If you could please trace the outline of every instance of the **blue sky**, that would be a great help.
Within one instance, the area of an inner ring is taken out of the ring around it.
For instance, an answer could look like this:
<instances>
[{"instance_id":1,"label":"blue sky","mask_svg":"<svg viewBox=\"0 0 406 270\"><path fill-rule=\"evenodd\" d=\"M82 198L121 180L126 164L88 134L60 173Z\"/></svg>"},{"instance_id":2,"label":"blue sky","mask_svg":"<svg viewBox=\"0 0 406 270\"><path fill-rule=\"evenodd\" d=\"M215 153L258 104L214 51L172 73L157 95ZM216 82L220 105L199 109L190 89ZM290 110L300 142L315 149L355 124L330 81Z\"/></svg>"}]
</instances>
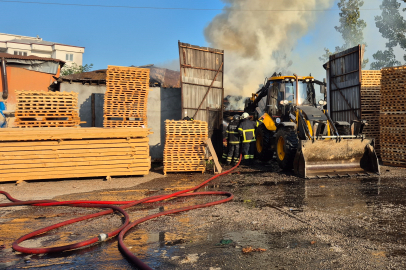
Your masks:
<instances>
[{"instance_id":1,"label":"blue sky","mask_svg":"<svg viewBox=\"0 0 406 270\"><path fill-rule=\"evenodd\" d=\"M61 3L99 5L164 7L169 8L214 9L216 10L171 10L97 7L47 5L23 3L0 2L0 6L2 21L0 32L5 33L32 36L38 35L45 40L60 43L85 47L83 64L94 64L94 69L103 69L110 65L117 65L124 66L152 64L179 67L176 61L178 57L177 44L178 40L195 45L207 46L203 33L204 29L215 16L220 13L225 4L219 0L194 1L178 0L157 0L143 1L135 0L97 1L37 0L46 3ZM291 55L294 60L294 69L302 73L311 73L320 78L325 74L322 65L318 58L323 52L324 46L333 49L337 45L342 45L341 36L334 30L334 26L338 24L338 11L335 0L331 11L323 12L309 12L309 16L317 16L318 21L314 27L310 29L306 36L298 38L297 44ZM368 45L366 57L372 61L372 54L383 46L384 42L375 26L373 19L375 15L379 15L379 9L370 11L362 11L363 18L367 21L366 38ZM364 8L373 8L378 9L381 0L369 0L365 2Z\"/></svg>"},{"instance_id":2,"label":"blue sky","mask_svg":"<svg viewBox=\"0 0 406 270\"><path fill-rule=\"evenodd\" d=\"M84 60L85 64L93 63L95 69L105 68L109 65L118 65L125 66L167 62L178 58L178 41L206 46L203 34L203 29L219 11L162 10L119 8L90 7L66 6L0 2L0 8L3 22L0 28L0 32L20 35L33 36L38 35L45 40L60 43L85 47ZM110 5L164 7L203 8L222 9L223 3L215 0L197 1L176 0L168 1L157 0L151 1L124 0L112 1L101 0L97 1L67 1L55 0L51 1L43 0L43 2L88 4Z\"/></svg>"}]
</instances>

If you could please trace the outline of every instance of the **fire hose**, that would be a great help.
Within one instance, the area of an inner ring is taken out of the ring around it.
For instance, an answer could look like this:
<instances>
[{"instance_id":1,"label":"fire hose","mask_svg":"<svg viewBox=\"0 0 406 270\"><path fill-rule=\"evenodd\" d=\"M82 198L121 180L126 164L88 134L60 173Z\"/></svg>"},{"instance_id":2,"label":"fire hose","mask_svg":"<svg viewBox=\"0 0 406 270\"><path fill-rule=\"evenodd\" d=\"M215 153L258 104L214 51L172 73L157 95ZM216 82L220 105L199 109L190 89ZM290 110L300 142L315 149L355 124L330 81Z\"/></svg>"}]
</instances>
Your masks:
<instances>
[{"instance_id":1,"label":"fire hose","mask_svg":"<svg viewBox=\"0 0 406 270\"><path fill-rule=\"evenodd\" d=\"M110 209L61 222L29 233L19 238L13 242L12 247L15 251L31 254L38 254L59 252L81 248L91 245L98 242L102 242L118 234L118 247L125 257L139 269L143 270L152 269L135 256L127 247L124 242L125 235L130 229L143 222L162 216L220 204L229 201L233 199L233 193L219 191L197 192L193 192L220 176L228 174L238 167L242 158L241 154L239 162L232 168L214 176L194 187L166 195L157 195L134 201L96 201L82 200L66 201L44 200L36 200L22 201L14 198L6 192L0 191L11 202L0 204L0 207L6 207L26 205L47 207L54 206L64 206L94 208L110 208ZM62 246L45 248L28 248L18 245L22 242L33 237L70 224L94 218L113 213L115 211L120 212L124 217L124 221L122 225L114 231L107 233L102 233L95 237L76 243ZM125 209L135 206L142 203L152 203L178 197L200 196L209 195L225 196L227 198L207 203L169 210L143 217L130 223L130 218Z\"/></svg>"}]
</instances>

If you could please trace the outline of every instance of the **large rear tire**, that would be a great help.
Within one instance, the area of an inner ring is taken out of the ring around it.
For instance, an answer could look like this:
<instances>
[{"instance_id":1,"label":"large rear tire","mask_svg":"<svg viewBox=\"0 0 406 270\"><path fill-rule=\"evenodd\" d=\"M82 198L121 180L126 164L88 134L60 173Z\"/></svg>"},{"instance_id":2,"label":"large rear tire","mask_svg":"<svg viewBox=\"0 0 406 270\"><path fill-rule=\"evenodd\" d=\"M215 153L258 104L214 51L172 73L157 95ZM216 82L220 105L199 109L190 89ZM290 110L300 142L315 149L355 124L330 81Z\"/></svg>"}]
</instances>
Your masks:
<instances>
[{"instance_id":1,"label":"large rear tire","mask_svg":"<svg viewBox=\"0 0 406 270\"><path fill-rule=\"evenodd\" d=\"M276 157L278 164L280 168L286 171L293 169L293 164L299 142L298 137L295 131L289 128L284 127L279 129L276 134L275 142L276 144L275 148L276 150Z\"/></svg>"},{"instance_id":2,"label":"large rear tire","mask_svg":"<svg viewBox=\"0 0 406 270\"><path fill-rule=\"evenodd\" d=\"M260 160L265 162L271 160L273 156L273 152L271 149L271 141L273 136L273 132L268 130L265 125L261 124L256 130L256 157Z\"/></svg>"}]
</instances>

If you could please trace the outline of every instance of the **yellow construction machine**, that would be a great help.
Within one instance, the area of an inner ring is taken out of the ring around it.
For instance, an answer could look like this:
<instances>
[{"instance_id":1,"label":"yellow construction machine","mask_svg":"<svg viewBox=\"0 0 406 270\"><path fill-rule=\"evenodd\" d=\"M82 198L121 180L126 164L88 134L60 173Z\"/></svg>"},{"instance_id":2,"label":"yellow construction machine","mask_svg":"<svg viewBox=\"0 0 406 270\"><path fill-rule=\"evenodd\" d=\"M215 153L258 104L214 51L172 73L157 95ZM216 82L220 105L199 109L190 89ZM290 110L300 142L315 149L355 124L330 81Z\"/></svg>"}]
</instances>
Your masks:
<instances>
[{"instance_id":1,"label":"yellow construction machine","mask_svg":"<svg viewBox=\"0 0 406 270\"><path fill-rule=\"evenodd\" d=\"M244 110L250 114L256 120L263 116L263 124L258 127L256 133L256 156L260 159L265 161L276 157L279 166L284 170L293 170L297 176L308 178L314 178L380 173L379 165L374 148L374 140L363 135L362 130L365 123L361 121L355 121L351 124L343 121L332 121L325 107L326 103L325 99L316 100L315 85L320 85L320 93L325 93L325 83L315 80L313 76L300 77L296 75L290 76L284 76L274 73L264 84L262 88L246 101Z\"/></svg>"}]
</instances>

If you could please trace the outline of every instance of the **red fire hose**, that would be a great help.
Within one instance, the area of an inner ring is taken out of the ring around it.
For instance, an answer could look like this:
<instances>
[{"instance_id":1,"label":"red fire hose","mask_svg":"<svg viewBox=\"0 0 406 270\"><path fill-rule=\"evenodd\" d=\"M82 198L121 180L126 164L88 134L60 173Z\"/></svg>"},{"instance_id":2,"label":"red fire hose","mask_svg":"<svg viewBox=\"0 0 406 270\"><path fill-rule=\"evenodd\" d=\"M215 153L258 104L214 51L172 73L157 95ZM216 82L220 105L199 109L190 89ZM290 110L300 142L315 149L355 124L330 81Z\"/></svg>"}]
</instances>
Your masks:
<instances>
[{"instance_id":1,"label":"red fire hose","mask_svg":"<svg viewBox=\"0 0 406 270\"><path fill-rule=\"evenodd\" d=\"M139 224L146 221L160 216L177 213L194 209L211 206L229 201L233 199L233 193L217 191L188 193L196 190L206 185L217 177L231 173L234 169L238 167L242 158L240 154L240 161L232 168L212 177L198 185L192 188L165 195L157 195L134 201L88 201L84 200L68 201L42 200L21 201L14 198L4 191L0 191L0 194L4 195L12 202L0 204L0 207L6 207L23 205L42 206L67 206L93 208L109 208L111 209L65 221L34 231L19 238L12 245L13 249L22 253L37 254L57 252L65 251L85 247L95 243L104 241L108 238L113 237L119 234L118 239L118 245L120 250L127 258L131 262L138 268L143 269L152 269L139 259L128 249L124 243L124 236L130 229ZM94 237L84 241L73 244L55 247L45 248L27 248L19 246L19 243L38 235L66 225L113 213L115 210L123 214L125 218L124 223L120 227L113 231L108 233L101 233L98 237ZM202 195L216 195L227 196L227 198L220 200L204 204L196 205L170 210L147 216L130 223L129 216L124 209L143 203L152 203L176 197L199 196Z\"/></svg>"}]
</instances>

